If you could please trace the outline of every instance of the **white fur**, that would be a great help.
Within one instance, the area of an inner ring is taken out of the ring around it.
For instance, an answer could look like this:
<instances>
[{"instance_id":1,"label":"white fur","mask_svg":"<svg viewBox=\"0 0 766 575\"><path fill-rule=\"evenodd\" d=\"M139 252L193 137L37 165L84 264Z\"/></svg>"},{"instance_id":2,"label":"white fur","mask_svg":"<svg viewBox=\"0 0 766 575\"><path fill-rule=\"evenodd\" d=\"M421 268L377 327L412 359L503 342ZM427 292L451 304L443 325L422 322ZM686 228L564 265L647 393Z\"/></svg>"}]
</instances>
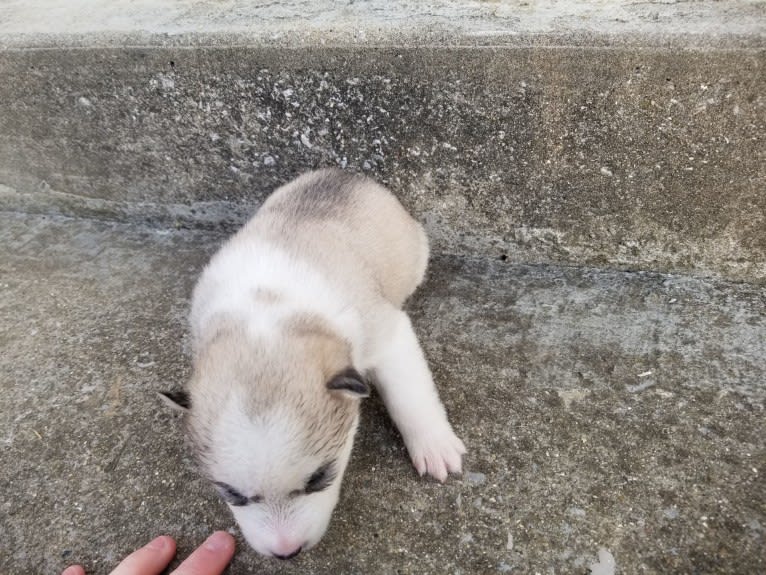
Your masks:
<instances>
[{"instance_id":1,"label":"white fur","mask_svg":"<svg viewBox=\"0 0 766 575\"><path fill-rule=\"evenodd\" d=\"M292 496L291 492L302 489L304 481L324 462L320 460L289 457L296 451L294 431L291 420L278 410L263 414L254 422L233 402L224 408L228 415L220 420L223 424L216 432L219 436L216 440L227 448L220 459L216 461L216 479L235 486L250 494L259 494L264 502L242 506L229 506L246 540L255 550L264 555L289 555L297 549L306 550L316 545L325 532L339 496L342 475L350 457L353 441L353 433L349 436L338 462L339 469L338 478L327 490L307 495ZM253 438L258 438L257 447L252 444Z\"/></svg>"},{"instance_id":2,"label":"white fur","mask_svg":"<svg viewBox=\"0 0 766 575\"><path fill-rule=\"evenodd\" d=\"M420 475L429 474L440 481L446 480L449 472L460 473L462 455L466 452L463 443L454 433L448 421L445 410L440 400L425 358L408 316L401 310L391 309L389 317L389 331L377 342L374 368L379 380L378 388L389 412L402 435L414 465Z\"/></svg>"},{"instance_id":3,"label":"white fur","mask_svg":"<svg viewBox=\"0 0 766 575\"><path fill-rule=\"evenodd\" d=\"M361 322L358 314L324 278L321 273L306 262L290 257L279 247L267 242L232 244L214 256L197 285L192 303L191 324L193 339L197 342L202 338L202 334L216 314L230 313L245 321L253 335L274 333L281 321L297 310L309 311L321 316L349 341L357 342L361 340ZM259 306L253 295L259 287L277 292L286 297L286 305ZM352 346L352 350L360 350L360 345ZM360 364L364 358L354 357Z\"/></svg>"},{"instance_id":4,"label":"white fur","mask_svg":"<svg viewBox=\"0 0 766 575\"><path fill-rule=\"evenodd\" d=\"M320 315L350 342L355 364L364 370L374 370L378 378L378 386L389 413L402 434L415 467L420 475L429 474L443 482L451 472L459 473L465 448L450 426L423 353L408 317L403 311L384 304L368 316L375 319L375 325L364 326L357 310L345 302L339 292L325 280L320 272L307 263L288 256L276 246L263 242L255 244L241 244L219 253L210 264L198 285L192 309L192 329L197 339L205 324L217 313L233 313L245 319L252 332L268 335L276 330L278 322L297 310L306 310ZM257 306L252 295L259 287L288 294L289 305Z\"/></svg>"},{"instance_id":5,"label":"white fur","mask_svg":"<svg viewBox=\"0 0 766 575\"><path fill-rule=\"evenodd\" d=\"M280 244L279 210L269 208L289 201L294 190L329 177L326 172L307 175L277 191L250 223L212 259L196 286L192 304L191 320L196 356L201 356L215 334L217 317L235 318L247 328L232 345L246 355L255 349L267 367L290 372L290 341L284 330L284 321L298 313L318 318L349 347L352 368L376 373L380 393L405 442L416 470L444 482L449 472L460 473L465 446L453 432L409 318L399 307L424 278L429 249L422 229L386 190L366 180L353 202L337 208L349 218L347 230L340 216L321 225L309 217L305 236L293 233ZM317 493L299 494L307 478L324 462L301 442L312 425L294 416L295 403L304 401L299 387L254 414L245 407L258 393L257 373L249 373L235 356L233 361L210 368L193 385L191 418L199 423L212 447L205 463L211 479L232 485L246 496L260 495L262 502L230 507L250 545L264 555L288 555L298 548L306 549L316 544L325 532L338 497L341 479L349 459L358 418L355 400L351 399L353 422L334 456L337 460L337 478L328 489ZM254 296L259 293L278 294L269 301ZM314 386L304 393L316 398ZM323 393L334 393L317 382Z\"/></svg>"}]
</instances>

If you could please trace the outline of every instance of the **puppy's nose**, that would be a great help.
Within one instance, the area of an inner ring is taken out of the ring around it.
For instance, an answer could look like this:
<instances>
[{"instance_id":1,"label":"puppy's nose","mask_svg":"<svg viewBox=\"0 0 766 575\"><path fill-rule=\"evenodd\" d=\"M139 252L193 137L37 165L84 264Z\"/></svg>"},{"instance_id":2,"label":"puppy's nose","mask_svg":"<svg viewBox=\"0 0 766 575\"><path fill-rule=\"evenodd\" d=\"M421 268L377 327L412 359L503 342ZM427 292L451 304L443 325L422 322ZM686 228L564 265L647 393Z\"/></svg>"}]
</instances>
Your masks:
<instances>
[{"instance_id":1,"label":"puppy's nose","mask_svg":"<svg viewBox=\"0 0 766 575\"><path fill-rule=\"evenodd\" d=\"M303 546L299 546L298 548L291 552L283 555L274 553L274 557L275 557L282 560L288 560L293 558L298 555L301 551Z\"/></svg>"}]
</instances>

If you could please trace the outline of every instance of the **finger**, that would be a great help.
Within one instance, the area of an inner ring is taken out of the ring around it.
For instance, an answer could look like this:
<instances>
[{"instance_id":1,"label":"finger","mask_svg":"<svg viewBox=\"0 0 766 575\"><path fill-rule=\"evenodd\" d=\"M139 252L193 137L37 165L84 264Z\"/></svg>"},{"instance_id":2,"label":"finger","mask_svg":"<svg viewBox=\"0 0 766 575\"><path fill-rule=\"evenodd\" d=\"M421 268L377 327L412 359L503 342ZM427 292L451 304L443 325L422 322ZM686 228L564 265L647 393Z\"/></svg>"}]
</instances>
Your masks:
<instances>
[{"instance_id":1,"label":"finger","mask_svg":"<svg viewBox=\"0 0 766 575\"><path fill-rule=\"evenodd\" d=\"M168 536L160 536L136 551L123 560L110 575L157 575L165 569L175 555L176 545L173 539Z\"/></svg>"},{"instance_id":2,"label":"finger","mask_svg":"<svg viewBox=\"0 0 766 575\"><path fill-rule=\"evenodd\" d=\"M223 531L219 531L214 533L198 548L174 571L172 575L220 575L232 559L235 549L235 541L231 535Z\"/></svg>"},{"instance_id":3,"label":"finger","mask_svg":"<svg viewBox=\"0 0 766 575\"><path fill-rule=\"evenodd\" d=\"M79 565L73 565L68 567L63 571L61 575L86 575L83 567Z\"/></svg>"}]
</instances>

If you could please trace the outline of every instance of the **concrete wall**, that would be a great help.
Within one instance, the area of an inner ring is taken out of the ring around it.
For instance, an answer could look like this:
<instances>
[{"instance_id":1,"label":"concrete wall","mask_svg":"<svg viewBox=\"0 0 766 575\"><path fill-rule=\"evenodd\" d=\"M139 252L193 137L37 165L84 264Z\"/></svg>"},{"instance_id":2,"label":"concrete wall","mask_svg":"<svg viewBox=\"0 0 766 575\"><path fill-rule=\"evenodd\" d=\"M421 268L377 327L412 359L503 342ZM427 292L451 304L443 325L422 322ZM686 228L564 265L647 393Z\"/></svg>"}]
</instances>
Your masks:
<instances>
[{"instance_id":1,"label":"concrete wall","mask_svg":"<svg viewBox=\"0 0 766 575\"><path fill-rule=\"evenodd\" d=\"M766 282L766 131L764 3L754 2L653 4L603 3L535 3L466 3L432 2L421 10L407 2L309 6L297 0L274 6L237 2L226 10L212 3L206 11L187 2L144 3L88 8L77 3L64 12L49 0L6 4L0 31L0 110L0 209L152 221L161 225L233 227L242 222L274 187L307 169L331 164L365 172L390 186L427 224L438 250L484 253L518 262L551 262L673 271ZM44 8L51 18L33 18Z\"/></svg>"}]
</instances>

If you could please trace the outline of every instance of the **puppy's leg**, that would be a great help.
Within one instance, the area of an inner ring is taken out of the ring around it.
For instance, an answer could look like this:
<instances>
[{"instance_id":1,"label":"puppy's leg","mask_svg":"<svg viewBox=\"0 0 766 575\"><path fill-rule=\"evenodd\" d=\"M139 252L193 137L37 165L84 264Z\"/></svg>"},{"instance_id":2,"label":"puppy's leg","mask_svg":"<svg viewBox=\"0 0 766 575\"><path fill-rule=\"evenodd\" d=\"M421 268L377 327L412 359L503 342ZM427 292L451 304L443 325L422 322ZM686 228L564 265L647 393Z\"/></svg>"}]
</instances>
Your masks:
<instances>
[{"instance_id":1,"label":"puppy's leg","mask_svg":"<svg viewBox=\"0 0 766 575\"><path fill-rule=\"evenodd\" d=\"M379 391L390 414L401 433L413 463L420 475L427 473L444 482L449 472L461 473L461 457L466 451L462 442L453 431L440 400L427 363L408 316L402 310L392 310L389 319L391 323L386 336L379 341L374 368L378 381Z\"/></svg>"}]
</instances>

